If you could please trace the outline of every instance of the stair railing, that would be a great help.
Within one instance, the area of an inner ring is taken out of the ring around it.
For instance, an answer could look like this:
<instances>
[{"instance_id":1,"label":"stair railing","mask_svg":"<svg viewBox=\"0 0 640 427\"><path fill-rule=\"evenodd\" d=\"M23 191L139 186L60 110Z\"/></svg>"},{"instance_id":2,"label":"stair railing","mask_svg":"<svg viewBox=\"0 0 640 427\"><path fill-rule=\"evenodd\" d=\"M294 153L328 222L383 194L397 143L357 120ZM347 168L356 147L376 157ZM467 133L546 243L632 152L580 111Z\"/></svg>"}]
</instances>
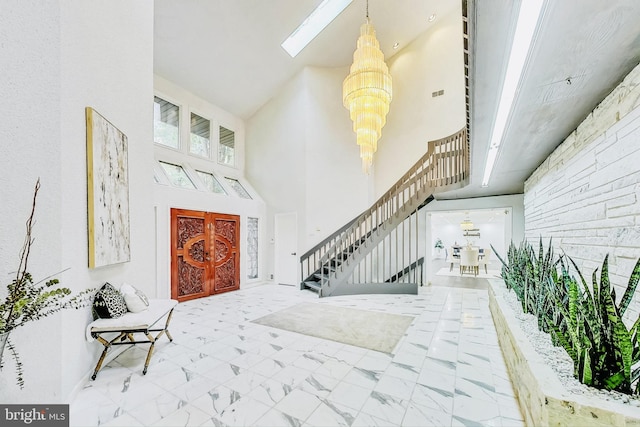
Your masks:
<instances>
[{"instance_id":1,"label":"stair railing","mask_svg":"<svg viewBox=\"0 0 640 427\"><path fill-rule=\"evenodd\" d=\"M345 225L301 256L302 281L306 280L317 272L323 273L322 285L328 281L329 273L344 267L344 263L337 262L348 258L349 254L358 249L379 227L383 227L391 219L407 209L407 203L420 192L426 197L433 192L467 180L469 172L469 159L466 127L453 135L428 143L427 152L385 193L369 208L356 218Z\"/></svg>"}]
</instances>

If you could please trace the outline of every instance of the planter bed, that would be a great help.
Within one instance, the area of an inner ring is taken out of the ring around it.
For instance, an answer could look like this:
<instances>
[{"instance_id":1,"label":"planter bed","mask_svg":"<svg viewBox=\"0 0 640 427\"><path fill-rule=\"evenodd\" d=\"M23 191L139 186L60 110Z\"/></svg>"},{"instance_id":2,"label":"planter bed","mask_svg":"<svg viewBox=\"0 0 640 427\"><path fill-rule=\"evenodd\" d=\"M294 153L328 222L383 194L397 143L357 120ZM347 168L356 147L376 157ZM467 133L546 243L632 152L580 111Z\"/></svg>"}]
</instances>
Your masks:
<instances>
[{"instance_id":1,"label":"planter bed","mask_svg":"<svg viewBox=\"0 0 640 427\"><path fill-rule=\"evenodd\" d=\"M501 279L489 280L489 305L497 332L498 338L525 423L529 426L640 426L640 408L633 405L610 400L606 400L571 392L562 384L555 372L535 349L524 332L520 327L520 323L504 295L509 292Z\"/></svg>"}]
</instances>

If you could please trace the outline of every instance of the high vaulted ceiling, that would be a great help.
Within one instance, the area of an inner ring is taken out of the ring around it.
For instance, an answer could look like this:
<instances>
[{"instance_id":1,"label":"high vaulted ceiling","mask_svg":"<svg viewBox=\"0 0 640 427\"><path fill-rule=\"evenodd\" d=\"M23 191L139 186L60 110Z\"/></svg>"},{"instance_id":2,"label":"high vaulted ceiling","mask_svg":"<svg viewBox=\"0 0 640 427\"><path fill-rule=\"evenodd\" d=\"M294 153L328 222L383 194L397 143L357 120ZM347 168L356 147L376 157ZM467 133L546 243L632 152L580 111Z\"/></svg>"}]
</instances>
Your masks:
<instances>
[{"instance_id":1,"label":"high vaulted ceiling","mask_svg":"<svg viewBox=\"0 0 640 427\"><path fill-rule=\"evenodd\" d=\"M640 0L546 0L543 15L515 102L514 108L489 187L482 188L481 183L488 143L500 93L519 5L516 0L468 0L471 44L471 127L472 173L470 186L439 196L443 198L461 198L521 193L524 181L553 150L621 80L640 60ZM277 93L281 87L305 66L344 67L350 65L360 25L364 22L366 4L364 0L356 0L295 58L291 58L279 45L322 0L155 0L155 25L154 62L155 72L227 111L246 119ZM387 59L394 55L393 43L398 42L400 49L432 26L439 24L426 19L433 14L443 16L460 5L459 0L369 0L369 13Z\"/></svg>"}]
</instances>

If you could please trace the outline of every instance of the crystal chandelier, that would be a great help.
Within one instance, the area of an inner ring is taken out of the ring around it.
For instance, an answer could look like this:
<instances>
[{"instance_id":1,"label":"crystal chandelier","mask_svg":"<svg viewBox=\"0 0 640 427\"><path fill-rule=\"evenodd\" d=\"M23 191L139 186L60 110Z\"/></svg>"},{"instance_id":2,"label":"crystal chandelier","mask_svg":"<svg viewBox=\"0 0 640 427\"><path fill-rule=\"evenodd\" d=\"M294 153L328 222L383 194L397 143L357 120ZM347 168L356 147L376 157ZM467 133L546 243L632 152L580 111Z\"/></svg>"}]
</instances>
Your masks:
<instances>
[{"instance_id":1,"label":"crystal chandelier","mask_svg":"<svg viewBox=\"0 0 640 427\"><path fill-rule=\"evenodd\" d=\"M367 2L366 22L360 27L360 36L357 41L357 47L353 56L354 60L350 69L350 73L343 82L343 104L350 112L350 117L353 122L353 129L357 136L357 142L359 146L363 172L368 174L373 160L373 155L377 149L377 143L381 135L381 130L386 122L386 117L392 97L392 79L375 35L375 30L369 19Z\"/></svg>"}]
</instances>

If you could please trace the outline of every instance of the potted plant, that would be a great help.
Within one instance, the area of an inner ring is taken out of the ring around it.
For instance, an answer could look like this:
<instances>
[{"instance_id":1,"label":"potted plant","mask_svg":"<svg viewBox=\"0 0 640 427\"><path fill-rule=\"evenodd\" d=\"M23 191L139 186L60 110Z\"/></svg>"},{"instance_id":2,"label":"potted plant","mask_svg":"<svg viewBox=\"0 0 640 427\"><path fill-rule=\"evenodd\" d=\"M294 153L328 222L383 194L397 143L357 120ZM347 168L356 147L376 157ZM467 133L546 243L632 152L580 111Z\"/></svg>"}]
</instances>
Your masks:
<instances>
[{"instance_id":1,"label":"potted plant","mask_svg":"<svg viewBox=\"0 0 640 427\"><path fill-rule=\"evenodd\" d=\"M19 265L15 277L6 287L6 296L0 304L0 371L3 366L3 356L5 349L8 349L16 364L17 383L22 389L24 384L22 363L15 347L10 338L12 331L32 321L38 320L68 308L79 308L84 306L90 301L93 290L89 289L81 292L75 296L71 297L71 290L65 287L58 287L59 281L51 276L35 282L28 270L29 258L33 242L33 228L37 194L40 187L39 179L35 184L31 213L26 223L26 234L24 243L19 255Z\"/></svg>"},{"instance_id":2,"label":"potted plant","mask_svg":"<svg viewBox=\"0 0 640 427\"><path fill-rule=\"evenodd\" d=\"M436 250L436 256L438 259L441 255L442 250L444 247L442 240L440 238L436 238L435 245L434 243L434 247Z\"/></svg>"}]
</instances>

